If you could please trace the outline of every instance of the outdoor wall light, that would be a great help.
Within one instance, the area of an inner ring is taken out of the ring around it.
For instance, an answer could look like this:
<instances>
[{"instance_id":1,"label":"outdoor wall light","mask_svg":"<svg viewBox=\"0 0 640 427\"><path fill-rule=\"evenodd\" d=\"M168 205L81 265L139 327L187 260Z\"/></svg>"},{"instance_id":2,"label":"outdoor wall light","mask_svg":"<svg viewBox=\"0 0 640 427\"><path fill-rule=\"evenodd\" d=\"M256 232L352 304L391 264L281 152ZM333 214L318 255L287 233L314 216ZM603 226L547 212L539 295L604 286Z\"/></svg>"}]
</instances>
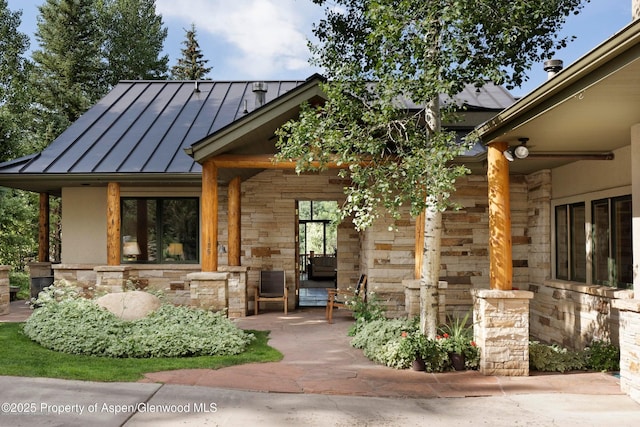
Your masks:
<instances>
[{"instance_id":1,"label":"outdoor wall light","mask_svg":"<svg viewBox=\"0 0 640 427\"><path fill-rule=\"evenodd\" d=\"M528 138L519 138L519 141L522 143L514 149L514 153L517 158L522 159L528 157L529 153L529 151L526 145L528 141Z\"/></svg>"},{"instance_id":2,"label":"outdoor wall light","mask_svg":"<svg viewBox=\"0 0 640 427\"><path fill-rule=\"evenodd\" d=\"M509 148L503 152L504 157L510 162L514 161L514 155L512 151L512 148Z\"/></svg>"},{"instance_id":3,"label":"outdoor wall light","mask_svg":"<svg viewBox=\"0 0 640 427\"><path fill-rule=\"evenodd\" d=\"M519 138L520 144L519 146L506 148L508 149L503 152L504 157L511 162L516 158L521 159L527 158L529 155L529 151L526 145L528 138Z\"/></svg>"}]
</instances>

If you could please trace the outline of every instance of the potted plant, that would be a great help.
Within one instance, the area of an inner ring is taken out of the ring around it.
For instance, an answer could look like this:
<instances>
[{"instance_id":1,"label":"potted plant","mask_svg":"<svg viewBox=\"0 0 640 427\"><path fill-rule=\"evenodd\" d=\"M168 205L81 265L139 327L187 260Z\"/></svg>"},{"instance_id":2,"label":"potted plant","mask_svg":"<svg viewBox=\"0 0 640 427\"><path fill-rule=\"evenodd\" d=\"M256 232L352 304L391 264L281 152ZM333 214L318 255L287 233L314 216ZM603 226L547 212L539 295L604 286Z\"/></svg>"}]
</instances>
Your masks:
<instances>
[{"instance_id":1,"label":"potted plant","mask_svg":"<svg viewBox=\"0 0 640 427\"><path fill-rule=\"evenodd\" d=\"M449 323L440 327L437 339L441 349L448 354L452 365L455 370L464 370L467 365L467 357L470 363L477 364L477 348L473 338L473 332L472 325L468 325L469 312L463 318L450 318Z\"/></svg>"},{"instance_id":2,"label":"potted plant","mask_svg":"<svg viewBox=\"0 0 640 427\"><path fill-rule=\"evenodd\" d=\"M424 360L427 356L426 352L428 338L418 330L412 330L410 331L401 331L401 340L398 348L398 352L402 357L411 362L412 370L425 371L425 364Z\"/></svg>"}]
</instances>

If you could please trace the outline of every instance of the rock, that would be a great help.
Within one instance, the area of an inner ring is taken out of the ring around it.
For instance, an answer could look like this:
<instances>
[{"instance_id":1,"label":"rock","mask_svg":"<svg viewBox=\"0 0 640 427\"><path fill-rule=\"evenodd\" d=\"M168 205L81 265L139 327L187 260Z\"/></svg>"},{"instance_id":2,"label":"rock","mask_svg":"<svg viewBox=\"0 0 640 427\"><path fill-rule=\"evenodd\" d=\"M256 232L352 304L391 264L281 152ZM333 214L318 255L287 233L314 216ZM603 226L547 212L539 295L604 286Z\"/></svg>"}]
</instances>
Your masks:
<instances>
[{"instance_id":1,"label":"rock","mask_svg":"<svg viewBox=\"0 0 640 427\"><path fill-rule=\"evenodd\" d=\"M149 293L141 291L132 291L130 292L125 292L109 293L97 299L96 303L100 306L105 308L109 311L123 320L129 321L143 318L161 306L161 302L159 298Z\"/></svg>"}]
</instances>

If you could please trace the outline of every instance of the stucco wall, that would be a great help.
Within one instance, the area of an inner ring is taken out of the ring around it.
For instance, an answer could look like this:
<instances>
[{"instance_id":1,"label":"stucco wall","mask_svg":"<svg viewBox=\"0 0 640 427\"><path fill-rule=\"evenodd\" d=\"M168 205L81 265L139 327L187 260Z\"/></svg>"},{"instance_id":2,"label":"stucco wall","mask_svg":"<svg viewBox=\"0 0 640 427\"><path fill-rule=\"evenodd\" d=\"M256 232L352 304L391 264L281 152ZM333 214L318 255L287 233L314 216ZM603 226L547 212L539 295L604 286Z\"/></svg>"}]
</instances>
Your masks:
<instances>
[{"instance_id":1,"label":"stucco wall","mask_svg":"<svg viewBox=\"0 0 640 427\"><path fill-rule=\"evenodd\" d=\"M106 205L106 187L68 187L62 189L62 248L61 259L62 263L86 264L105 264L107 260L106 245L107 234Z\"/></svg>"},{"instance_id":2,"label":"stucco wall","mask_svg":"<svg viewBox=\"0 0 640 427\"><path fill-rule=\"evenodd\" d=\"M592 192L600 191L632 184L631 183L631 150L630 145L614 151L614 160L602 160L578 161L552 170L552 198L557 199Z\"/></svg>"}]
</instances>

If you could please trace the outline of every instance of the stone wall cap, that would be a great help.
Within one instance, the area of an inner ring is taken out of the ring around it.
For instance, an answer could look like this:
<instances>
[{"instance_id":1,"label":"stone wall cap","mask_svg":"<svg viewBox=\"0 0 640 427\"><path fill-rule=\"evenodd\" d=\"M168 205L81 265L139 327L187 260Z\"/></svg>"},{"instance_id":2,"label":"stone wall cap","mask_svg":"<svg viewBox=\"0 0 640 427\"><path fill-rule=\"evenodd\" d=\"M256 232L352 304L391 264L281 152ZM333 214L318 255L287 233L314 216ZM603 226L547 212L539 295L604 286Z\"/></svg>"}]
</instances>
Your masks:
<instances>
[{"instance_id":1,"label":"stone wall cap","mask_svg":"<svg viewBox=\"0 0 640 427\"><path fill-rule=\"evenodd\" d=\"M225 280L229 278L230 274L226 272L195 272L187 274L187 278L190 280Z\"/></svg>"},{"instance_id":2,"label":"stone wall cap","mask_svg":"<svg viewBox=\"0 0 640 427\"><path fill-rule=\"evenodd\" d=\"M68 263L70 264L56 264L52 265L52 269L55 270L73 270L84 269L93 270L96 266L96 264L74 264Z\"/></svg>"},{"instance_id":3,"label":"stone wall cap","mask_svg":"<svg viewBox=\"0 0 640 427\"><path fill-rule=\"evenodd\" d=\"M630 311L640 313L640 299L620 299L611 301L612 307L625 311Z\"/></svg>"},{"instance_id":4,"label":"stone wall cap","mask_svg":"<svg viewBox=\"0 0 640 427\"><path fill-rule=\"evenodd\" d=\"M0 271L10 271L12 267L7 265L0 265Z\"/></svg>"},{"instance_id":5,"label":"stone wall cap","mask_svg":"<svg viewBox=\"0 0 640 427\"><path fill-rule=\"evenodd\" d=\"M483 289L475 288L470 290L472 295L479 298L488 299L533 299L534 293L530 291L518 290L507 290L487 289Z\"/></svg>"},{"instance_id":6,"label":"stone wall cap","mask_svg":"<svg viewBox=\"0 0 640 427\"><path fill-rule=\"evenodd\" d=\"M104 266L98 266L94 267L94 271L99 272L121 272L128 271L132 269L132 266L127 265L123 265L111 266L106 265Z\"/></svg>"},{"instance_id":7,"label":"stone wall cap","mask_svg":"<svg viewBox=\"0 0 640 427\"><path fill-rule=\"evenodd\" d=\"M222 272L245 272L249 270L249 267L245 266L219 266L218 269Z\"/></svg>"}]
</instances>

